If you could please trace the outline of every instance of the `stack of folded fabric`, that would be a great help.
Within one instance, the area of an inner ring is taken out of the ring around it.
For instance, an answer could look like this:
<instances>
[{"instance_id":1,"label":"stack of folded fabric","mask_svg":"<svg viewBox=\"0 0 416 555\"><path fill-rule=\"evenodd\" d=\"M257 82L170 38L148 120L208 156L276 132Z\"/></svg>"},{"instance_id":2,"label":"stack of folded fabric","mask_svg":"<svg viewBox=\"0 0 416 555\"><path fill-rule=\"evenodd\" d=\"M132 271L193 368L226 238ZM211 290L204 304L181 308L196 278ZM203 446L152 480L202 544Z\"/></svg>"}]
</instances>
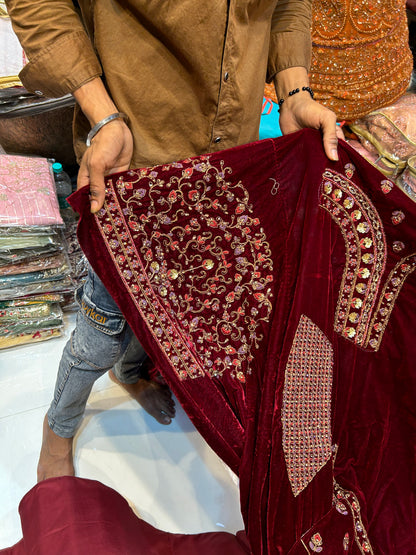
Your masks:
<instances>
[{"instance_id":1,"label":"stack of folded fabric","mask_svg":"<svg viewBox=\"0 0 416 555\"><path fill-rule=\"evenodd\" d=\"M394 181L399 188L409 196L412 200L416 201L416 92L409 91L393 104L369 113L348 125L354 136L350 136L350 144L373 165L385 175Z\"/></svg>"},{"instance_id":2,"label":"stack of folded fabric","mask_svg":"<svg viewBox=\"0 0 416 555\"><path fill-rule=\"evenodd\" d=\"M64 233L66 245L66 251L69 258L71 269L71 277L75 288L81 286L85 280L88 272L88 262L79 244L77 236L77 229L78 219L69 222L65 222L65 229ZM72 289L71 292L64 295L64 300L61 306L64 311L70 311L77 310L78 308Z\"/></svg>"},{"instance_id":3,"label":"stack of folded fabric","mask_svg":"<svg viewBox=\"0 0 416 555\"><path fill-rule=\"evenodd\" d=\"M39 341L60 335L63 322L61 305L65 294L73 292L74 285L70 275L71 269L63 232L64 224L59 210L54 181L49 162L44 158L6 155L0 155L0 349L30 342Z\"/></svg>"}]
</instances>

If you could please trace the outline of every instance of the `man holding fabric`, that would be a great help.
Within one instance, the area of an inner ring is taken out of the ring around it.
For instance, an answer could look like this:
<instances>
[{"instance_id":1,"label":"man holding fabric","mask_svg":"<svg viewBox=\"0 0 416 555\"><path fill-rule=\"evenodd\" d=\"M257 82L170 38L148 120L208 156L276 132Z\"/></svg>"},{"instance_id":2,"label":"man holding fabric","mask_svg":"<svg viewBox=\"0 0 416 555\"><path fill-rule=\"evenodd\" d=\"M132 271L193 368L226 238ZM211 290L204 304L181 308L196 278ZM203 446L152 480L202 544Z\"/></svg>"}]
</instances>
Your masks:
<instances>
[{"instance_id":1,"label":"man holding fabric","mask_svg":"<svg viewBox=\"0 0 416 555\"><path fill-rule=\"evenodd\" d=\"M199 0L171 2L138 0L116 1L104 0L80 1L80 11L68 0L8 0L7 5L15 30L30 61L19 76L27 89L53 98L72 93L78 103L74 125L74 146L79 161L78 188L90 184L91 212L96 213L104 202L104 175L136 167L152 166L248 143L257 139L265 80L274 81L281 108L280 125L285 135L307 126L322 130L325 153L332 160L337 160L337 135L335 114L315 102L309 84L311 0L214 0L208 4ZM175 413L170 393L165 386L144 379L141 370L146 364L146 355L116 305L92 270L87 281L77 296L81 308L73 334L64 351L58 374L54 399L45 419L44 436L38 470L38 479L74 473L72 458L72 441L94 381L107 371L162 424L169 424ZM90 314L102 315L101 325L90 319Z\"/></svg>"}]
</instances>

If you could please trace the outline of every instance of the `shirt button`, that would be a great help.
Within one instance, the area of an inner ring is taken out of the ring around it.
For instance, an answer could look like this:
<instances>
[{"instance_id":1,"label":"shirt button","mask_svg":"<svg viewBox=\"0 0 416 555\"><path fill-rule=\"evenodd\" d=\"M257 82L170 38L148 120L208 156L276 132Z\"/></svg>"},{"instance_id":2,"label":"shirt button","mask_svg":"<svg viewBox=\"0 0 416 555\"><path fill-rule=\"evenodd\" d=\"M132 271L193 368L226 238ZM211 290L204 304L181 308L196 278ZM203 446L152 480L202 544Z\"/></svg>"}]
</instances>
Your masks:
<instances>
[{"instance_id":1,"label":"shirt button","mask_svg":"<svg viewBox=\"0 0 416 555\"><path fill-rule=\"evenodd\" d=\"M214 139L214 143L219 143L221 141L221 137L217 137Z\"/></svg>"},{"instance_id":2,"label":"shirt button","mask_svg":"<svg viewBox=\"0 0 416 555\"><path fill-rule=\"evenodd\" d=\"M225 82L228 81L229 77L229 73L227 72L225 72L224 76L224 80Z\"/></svg>"}]
</instances>

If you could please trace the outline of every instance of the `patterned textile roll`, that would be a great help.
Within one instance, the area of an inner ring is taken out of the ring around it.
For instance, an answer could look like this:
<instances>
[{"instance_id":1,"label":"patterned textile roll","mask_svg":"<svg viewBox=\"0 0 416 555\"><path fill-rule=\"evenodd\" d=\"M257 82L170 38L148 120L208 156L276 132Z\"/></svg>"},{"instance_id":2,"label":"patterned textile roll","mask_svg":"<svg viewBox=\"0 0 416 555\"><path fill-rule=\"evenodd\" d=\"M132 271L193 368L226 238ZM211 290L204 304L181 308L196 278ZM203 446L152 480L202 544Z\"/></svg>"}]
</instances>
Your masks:
<instances>
[{"instance_id":1,"label":"patterned textile roll","mask_svg":"<svg viewBox=\"0 0 416 555\"><path fill-rule=\"evenodd\" d=\"M337 2L330 0L313 0L313 14L312 37L313 42L310 81L315 94L315 99L335 111L339 120L353 120L381 107L392 104L404 93L409 86L413 64L412 54L408 44L408 28L405 0L375 0L371 2L364 0L341 0Z\"/></svg>"}]
</instances>

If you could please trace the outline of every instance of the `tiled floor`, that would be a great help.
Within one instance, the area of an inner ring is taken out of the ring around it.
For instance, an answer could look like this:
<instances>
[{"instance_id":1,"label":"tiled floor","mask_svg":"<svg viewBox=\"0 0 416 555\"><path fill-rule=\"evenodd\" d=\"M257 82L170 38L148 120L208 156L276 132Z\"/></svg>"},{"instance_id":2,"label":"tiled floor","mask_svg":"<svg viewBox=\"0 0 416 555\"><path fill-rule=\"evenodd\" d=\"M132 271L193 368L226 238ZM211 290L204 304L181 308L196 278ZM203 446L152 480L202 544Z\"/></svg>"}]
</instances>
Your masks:
<instances>
[{"instance_id":1,"label":"tiled floor","mask_svg":"<svg viewBox=\"0 0 416 555\"><path fill-rule=\"evenodd\" d=\"M215 530L236 531L243 528L239 507L239 496L236 478L203 440L181 408L177 406L177 415L171 426L165 427L157 423L105 375L96 382L89 401L85 418L76 438L75 463L78 476L98 480L115 489L126 498L140 516L153 525L168 531L190 533ZM42 422L53 392L56 370L62 348L68 338L74 322L74 314L66 317L65 337L41 343L0 351L0 548L11 546L21 538L18 504L23 495L35 484L37 459L41 438Z\"/></svg>"}]
</instances>

